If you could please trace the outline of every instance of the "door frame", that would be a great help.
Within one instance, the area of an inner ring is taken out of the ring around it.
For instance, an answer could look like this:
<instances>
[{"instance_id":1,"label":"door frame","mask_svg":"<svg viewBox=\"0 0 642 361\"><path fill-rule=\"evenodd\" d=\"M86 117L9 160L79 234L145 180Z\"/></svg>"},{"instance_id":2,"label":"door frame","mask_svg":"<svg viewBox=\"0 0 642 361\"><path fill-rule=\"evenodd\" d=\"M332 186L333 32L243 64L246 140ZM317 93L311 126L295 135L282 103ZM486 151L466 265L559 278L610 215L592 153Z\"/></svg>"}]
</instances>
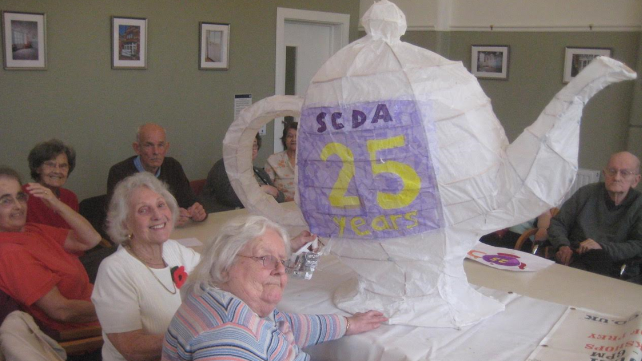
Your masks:
<instances>
[{"instance_id":1,"label":"door frame","mask_svg":"<svg viewBox=\"0 0 642 361\"><path fill-rule=\"evenodd\" d=\"M276 60L275 83L275 95L284 95L285 91L285 77L286 61L285 51L286 47L285 40L285 22L292 22L331 25L331 47L334 53L349 44L349 37L350 15L346 14L304 10L278 7L277 12L276 37ZM274 152L282 151L282 146L280 140L282 130L280 117L274 121Z\"/></svg>"},{"instance_id":2,"label":"door frame","mask_svg":"<svg viewBox=\"0 0 642 361\"><path fill-rule=\"evenodd\" d=\"M335 52L347 45L349 41L349 36L350 14L344 14L285 8L277 7L277 13L276 36L276 56L275 95L284 95L285 89L285 70L286 66L285 61L285 25L286 21L294 21L304 23L324 24L332 26L332 47Z\"/></svg>"}]
</instances>

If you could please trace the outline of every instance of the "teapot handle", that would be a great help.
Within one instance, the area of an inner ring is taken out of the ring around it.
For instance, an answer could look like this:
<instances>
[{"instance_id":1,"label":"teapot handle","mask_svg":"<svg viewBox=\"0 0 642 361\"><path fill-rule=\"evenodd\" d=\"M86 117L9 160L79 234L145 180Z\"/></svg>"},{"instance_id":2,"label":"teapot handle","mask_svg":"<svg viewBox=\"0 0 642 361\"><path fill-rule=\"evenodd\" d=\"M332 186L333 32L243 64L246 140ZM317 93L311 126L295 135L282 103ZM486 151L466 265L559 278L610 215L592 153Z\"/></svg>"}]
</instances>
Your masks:
<instances>
[{"instance_id":1,"label":"teapot handle","mask_svg":"<svg viewBox=\"0 0 642 361\"><path fill-rule=\"evenodd\" d=\"M256 134L263 125L276 118L287 116L299 117L303 103L303 99L296 96L284 96L280 95L263 99L242 110L239 115L230 126L223 141L223 156L226 170L232 186L238 197L250 213L263 216L282 225L290 230L291 234L295 234L292 228L299 230L307 227L300 209L294 204L281 205L272 197L262 192L254 177L251 155L252 151L252 144ZM298 175L295 174L295 182Z\"/></svg>"}]
</instances>

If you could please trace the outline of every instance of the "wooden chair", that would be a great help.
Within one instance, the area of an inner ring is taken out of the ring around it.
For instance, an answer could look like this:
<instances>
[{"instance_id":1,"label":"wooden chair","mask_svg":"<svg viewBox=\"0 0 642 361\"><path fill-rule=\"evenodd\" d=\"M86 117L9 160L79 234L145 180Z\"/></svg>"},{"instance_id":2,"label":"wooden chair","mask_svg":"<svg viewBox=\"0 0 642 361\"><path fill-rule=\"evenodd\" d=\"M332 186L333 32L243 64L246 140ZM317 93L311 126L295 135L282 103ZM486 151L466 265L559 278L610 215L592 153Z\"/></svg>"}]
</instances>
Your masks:
<instances>
[{"instance_id":1,"label":"wooden chair","mask_svg":"<svg viewBox=\"0 0 642 361\"><path fill-rule=\"evenodd\" d=\"M535 235L538 229L536 228L532 228L523 232L518 239L515 244L514 250L521 250L522 247L526 241L530 239L530 237ZM531 251L532 254L536 254L537 251L539 247L538 241L537 243L533 242L533 247Z\"/></svg>"},{"instance_id":2,"label":"wooden chair","mask_svg":"<svg viewBox=\"0 0 642 361\"><path fill-rule=\"evenodd\" d=\"M102 330L100 326L91 326L87 327L58 332L53 338L64 348L68 355L73 356L81 355L93 352L101 348L103 344Z\"/></svg>"},{"instance_id":3,"label":"wooden chair","mask_svg":"<svg viewBox=\"0 0 642 361\"><path fill-rule=\"evenodd\" d=\"M532 228L523 232L518 239L515 244L514 250L521 250L523 244L538 232L538 228ZM533 242L533 247L532 245L531 253L535 255L538 251L540 247L546 240L540 240L542 241ZM543 257L549 259L553 256L549 254L550 251L548 246L544 248ZM550 210L552 217L554 217L560 212L559 208L555 207Z\"/></svg>"}]
</instances>

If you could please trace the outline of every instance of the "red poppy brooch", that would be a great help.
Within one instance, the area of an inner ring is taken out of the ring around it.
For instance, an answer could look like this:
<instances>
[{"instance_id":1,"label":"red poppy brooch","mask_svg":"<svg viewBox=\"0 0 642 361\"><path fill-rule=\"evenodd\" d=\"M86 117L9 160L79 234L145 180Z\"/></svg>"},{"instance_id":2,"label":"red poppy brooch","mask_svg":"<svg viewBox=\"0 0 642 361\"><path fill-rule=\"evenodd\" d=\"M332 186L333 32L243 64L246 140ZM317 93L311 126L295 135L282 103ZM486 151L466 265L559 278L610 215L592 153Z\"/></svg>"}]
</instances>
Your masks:
<instances>
[{"instance_id":1,"label":"red poppy brooch","mask_svg":"<svg viewBox=\"0 0 642 361\"><path fill-rule=\"evenodd\" d=\"M172 279L178 289L182 287L186 280L188 276L188 272L185 272L185 267L183 266L175 266L171 268L171 273Z\"/></svg>"}]
</instances>

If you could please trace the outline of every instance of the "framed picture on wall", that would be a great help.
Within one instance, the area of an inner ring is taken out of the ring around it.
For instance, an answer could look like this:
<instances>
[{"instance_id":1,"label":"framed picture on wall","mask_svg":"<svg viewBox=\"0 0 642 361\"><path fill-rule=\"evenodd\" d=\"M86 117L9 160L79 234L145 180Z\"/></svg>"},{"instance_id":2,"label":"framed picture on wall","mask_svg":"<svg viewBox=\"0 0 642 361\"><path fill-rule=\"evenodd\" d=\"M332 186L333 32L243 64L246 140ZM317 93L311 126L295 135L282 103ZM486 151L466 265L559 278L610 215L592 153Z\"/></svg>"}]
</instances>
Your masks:
<instances>
[{"instance_id":1,"label":"framed picture on wall","mask_svg":"<svg viewBox=\"0 0 642 361\"><path fill-rule=\"evenodd\" d=\"M499 46L473 45L471 48L471 71L477 78L498 79L508 79L509 53L509 46Z\"/></svg>"},{"instance_id":2,"label":"framed picture on wall","mask_svg":"<svg viewBox=\"0 0 642 361\"><path fill-rule=\"evenodd\" d=\"M112 69L147 69L147 19L141 18L136 18L120 17L112 16Z\"/></svg>"},{"instance_id":3,"label":"framed picture on wall","mask_svg":"<svg viewBox=\"0 0 642 361\"><path fill-rule=\"evenodd\" d=\"M229 67L229 47L230 25L222 23L213 23L199 22L200 33L199 57L199 69L204 70L227 70Z\"/></svg>"},{"instance_id":4,"label":"framed picture on wall","mask_svg":"<svg viewBox=\"0 0 642 361\"><path fill-rule=\"evenodd\" d=\"M590 48L566 47L564 65L563 82L568 83L595 58L599 56L604 56L611 57L611 49L607 48Z\"/></svg>"},{"instance_id":5,"label":"framed picture on wall","mask_svg":"<svg viewBox=\"0 0 642 361\"><path fill-rule=\"evenodd\" d=\"M4 59L4 68L8 70L46 70L46 21L45 14L3 11L2 17Z\"/></svg>"}]
</instances>

